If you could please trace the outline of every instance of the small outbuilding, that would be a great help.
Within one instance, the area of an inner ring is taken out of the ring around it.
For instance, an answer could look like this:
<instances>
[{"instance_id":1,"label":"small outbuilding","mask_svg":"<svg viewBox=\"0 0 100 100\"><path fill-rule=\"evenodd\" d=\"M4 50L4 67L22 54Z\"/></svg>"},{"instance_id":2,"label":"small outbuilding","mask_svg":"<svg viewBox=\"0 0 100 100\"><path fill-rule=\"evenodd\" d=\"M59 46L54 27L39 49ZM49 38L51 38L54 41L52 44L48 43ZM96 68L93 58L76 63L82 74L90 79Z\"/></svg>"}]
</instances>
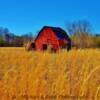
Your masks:
<instances>
[{"instance_id":1,"label":"small outbuilding","mask_svg":"<svg viewBox=\"0 0 100 100\"><path fill-rule=\"evenodd\" d=\"M54 27L44 26L40 31L34 41L34 43L31 43L31 48L35 50L47 50L48 48L54 51L56 51L62 48L66 48L68 50L72 49L71 48L71 40L67 34L64 30L58 27Z\"/></svg>"}]
</instances>

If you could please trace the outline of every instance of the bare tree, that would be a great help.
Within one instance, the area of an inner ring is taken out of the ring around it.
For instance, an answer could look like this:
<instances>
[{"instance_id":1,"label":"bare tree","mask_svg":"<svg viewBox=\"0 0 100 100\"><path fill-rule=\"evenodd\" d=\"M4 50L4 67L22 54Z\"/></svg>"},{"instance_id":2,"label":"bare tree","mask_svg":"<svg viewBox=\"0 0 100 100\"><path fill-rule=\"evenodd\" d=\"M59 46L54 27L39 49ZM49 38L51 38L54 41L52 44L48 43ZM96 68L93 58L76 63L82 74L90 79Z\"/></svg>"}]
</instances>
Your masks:
<instances>
[{"instance_id":1,"label":"bare tree","mask_svg":"<svg viewBox=\"0 0 100 100\"><path fill-rule=\"evenodd\" d=\"M90 46L92 43L91 38L90 40L91 27L90 23L88 21L84 20L79 20L81 21L76 21L68 23L67 23L66 27L68 32L71 36L72 38L72 42L74 46L75 44L75 46L83 48L90 47Z\"/></svg>"},{"instance_id":2,"label":"bare tree","mask_svg":"<svg viewBox=\"0 0 100 100\"><path fill-rule=\"evenodd\" d=\"M87 34L91 32L91 26L89 22L85 20L81 20L77 21L69 22L66 24L66 26L68 32L71 36L77 34L78 33L82 33Z\"/></svg>"}]
</instances>

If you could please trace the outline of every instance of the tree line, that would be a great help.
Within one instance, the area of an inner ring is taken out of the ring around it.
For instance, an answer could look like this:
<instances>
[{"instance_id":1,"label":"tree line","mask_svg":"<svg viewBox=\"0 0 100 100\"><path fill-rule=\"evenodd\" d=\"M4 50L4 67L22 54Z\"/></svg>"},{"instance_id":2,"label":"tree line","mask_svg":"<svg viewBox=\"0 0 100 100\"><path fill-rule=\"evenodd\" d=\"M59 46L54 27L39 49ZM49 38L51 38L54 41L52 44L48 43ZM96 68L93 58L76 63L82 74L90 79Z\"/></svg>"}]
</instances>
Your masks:
<instances>
[{"instance_id":1,"label":"tree line","mask_svg":"<svg viewBox=\"0 0 100 100\"><path fill-rule=\"evenodd\" d=\"M27 33L24 34L20 36L16 35L15 34L10 32L8 28L6 28L0 27L0 46L5 47L21 47L26 43L29 41L32 41L33 37L31 32Z\"/></svg>"},{"instance_id":2,"label":"tree line","mask_svg":"<svg viewBox=\"0 0 100 100\"><path fill-rule=\"evenodd\" d=\"M100 34L93 34L92 31L92 26L89 21L83 20L77 20L79 21L67 22L66 24L66 28L67 32L69 35L72 41L72 47L81 48L95 48L99 47L100 49ZM14 34L13 32L12 34L8 28L0 27L0 46L5 47L9 46L12 47L21 47L25 45L23 44L26 44L31 41L33 41L35 37L33 36L32 32L26 33L22 35L19 36Z\"/></svg>"}]
</instances>

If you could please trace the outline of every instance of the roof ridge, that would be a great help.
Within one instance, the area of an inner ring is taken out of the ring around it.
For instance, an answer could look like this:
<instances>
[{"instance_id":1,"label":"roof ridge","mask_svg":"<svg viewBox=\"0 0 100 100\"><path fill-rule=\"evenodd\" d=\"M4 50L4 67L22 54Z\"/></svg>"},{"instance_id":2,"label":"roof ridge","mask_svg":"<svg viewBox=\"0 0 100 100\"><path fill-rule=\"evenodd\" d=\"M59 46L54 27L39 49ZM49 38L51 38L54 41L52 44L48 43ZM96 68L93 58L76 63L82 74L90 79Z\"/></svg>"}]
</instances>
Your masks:
<instances>
[{"instance_id":1,"label":"roof ridge","mask_svg":"<svg viewBox=\"0 0 100 100\"><path fill-rule=\"evenodd\" d=\"M43 27L52 28L59 28L62 29L59 27L49 26L45 26Z\"/></svg>"}]
</instances>

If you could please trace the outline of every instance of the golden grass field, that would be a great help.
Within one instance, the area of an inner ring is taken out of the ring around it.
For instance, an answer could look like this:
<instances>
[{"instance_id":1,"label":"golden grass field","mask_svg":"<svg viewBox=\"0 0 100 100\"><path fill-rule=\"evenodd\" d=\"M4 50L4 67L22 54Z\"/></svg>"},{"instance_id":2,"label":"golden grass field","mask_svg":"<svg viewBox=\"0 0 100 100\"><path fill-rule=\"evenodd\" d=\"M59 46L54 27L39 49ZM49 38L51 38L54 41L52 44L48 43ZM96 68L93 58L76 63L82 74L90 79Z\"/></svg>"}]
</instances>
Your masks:
<instances>
[{"instance_id":1,"label":"golden grass field","mask_svg":"<svg viewBox=\"0 0 100 100\"><path fill-rule=\"evenodd\" d=\"M0 48L0 100L100 100L100 49L98 49L74 50L74 49L69 52L68 52L64 50L57 52L59 53L54 53L44 52L46 53L40 52L28 52L23 48Z\"/></svg>"}]
</instances>

